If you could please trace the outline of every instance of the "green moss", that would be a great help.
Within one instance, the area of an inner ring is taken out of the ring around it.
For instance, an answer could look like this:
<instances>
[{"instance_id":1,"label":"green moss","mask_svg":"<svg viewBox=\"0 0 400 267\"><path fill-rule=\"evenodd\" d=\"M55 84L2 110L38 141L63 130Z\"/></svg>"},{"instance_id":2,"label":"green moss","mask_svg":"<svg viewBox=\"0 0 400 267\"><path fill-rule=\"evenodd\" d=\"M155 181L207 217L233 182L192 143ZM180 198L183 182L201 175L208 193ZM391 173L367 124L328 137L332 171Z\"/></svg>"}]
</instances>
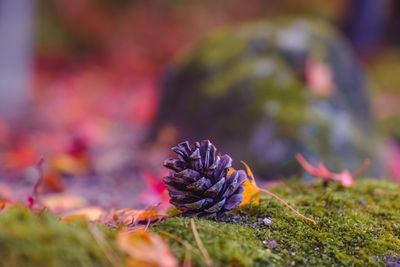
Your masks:
<instances>
[{"instance_id":1,"label":"green moss","mask_svg":"<svg viewBox=\"0 0 400 267\"><path fill-rule=\"evenodd\" d=\"M260 218L271 217L271 223L268 227L259 225L255 228L241 224L218 222L203 219L195 220L198 231L206 249L217 266L225 266L231 264L250 266L259 265L276 265L280 266L297 265L336 266L349 266L384 265L385 255L400 256L400 187L391 183L380 181L362 180L354 187L345 189L336 184L331 184L325 190L321 184L313 185L301 185L295 181L274 189L277 194L282 197L304 214L317 220L319 224L313 225L293 213L276 200L266 197L262 199L259 205L250 205L243 207L238 211L240 216L251 223ZM197 247L188 218L175 217L161 222L152 229L157 233L167 232ZM175 254L182 262L190 251L176 239L166 236ZM203 257L195 253L191 253L191 258L194 265L205 266ZM264 245L265 241L277 241L276 247L270 249Z\"/></svg>"},{"instance_id":2,"label":"green moss","mask_svg":"<svg viewBox=\"0 0 400 267\"><path fill-rule=\"evenodd\" d=\"M257 264L265 265L266 263L273 262L279 257L273 254L269 249L265 249L261 240L255 235L254 230L239 224L235 224L220 222L216 222L209 220L195 219L195 224L201 239L205 246L212 260L217 266L238 265L244 265L249 266ZM152 230L161 235L168 237L163 231L176 236L188 242L195 247L197 247L196 242L190 224L189 218L177 217L158 223ZM200 252L193 253L180 243L176 242L175 239L169 238L170 246L176 255L182 262L189 252L194 263L201 266L206 265L203 257Z\"/></svg>"},{"instance_id":3,"label":"green moss","mask_svg":"<svg viewBox=\"0 0 400 267\"><path fill-rule=\"evenodd\" d=\"M194 218L195 224L201 239L215 266L288 266L292 265L331 266L383 266L388 255L395 258L400 256L400 186L388 182L371 180L360 180L354 188L345 188L332 183L325 190L320 182L315 185L304 185L292 180L272 190L305 215L316 220L318 224L314 225L296 215L276 200L264 195L259 205L247 205L236 211L242 223L230 223ZM71 223L62 222L56 216L44 211L37 215L25 207L17 206L0 214L0 266L111 266L110 262L105 254L105 250L94 238L86 222L78 221ZM190 225L190 219L177 216L160 222L150 229L169 242L172 251L181 262L189 259L194 266L206 266L204 258L199 250ZM109 245L118 253L115 244L115 235L117 231L110 231L99 225ZM257 223L259 219L270 218L271 222L268 226ZM276 246L270 245L276 242Z\"/></svg>"},{"instance_id":4,"label":"green moss","mask_svg":"<svg viewBox=\"0 0 400 267\"><path fill-rule=\"evenodd\" d=\"M0 266L110 266L111 264L107 258L102 247L97 243L87 225L85 221L76 221L70 224L62 222L55 216L46 211L41 212L37 217L32 211L22 206L16 206L0 214ZM114 233L106 230L100 226L110 245L114 248L113 239Z\"/></svg>"}]
</instances>

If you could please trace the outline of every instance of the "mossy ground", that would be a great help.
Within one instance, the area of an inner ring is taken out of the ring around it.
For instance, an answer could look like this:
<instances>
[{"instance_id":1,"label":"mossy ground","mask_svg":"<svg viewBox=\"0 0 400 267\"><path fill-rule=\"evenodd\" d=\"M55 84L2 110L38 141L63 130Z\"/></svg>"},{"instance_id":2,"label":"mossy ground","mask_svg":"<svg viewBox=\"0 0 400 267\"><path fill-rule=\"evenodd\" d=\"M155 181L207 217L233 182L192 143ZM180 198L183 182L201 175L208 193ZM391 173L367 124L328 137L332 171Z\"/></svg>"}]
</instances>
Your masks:
<instances>
[{"instance_id":1,"label":"mossy ground","mask_svg":"<svg viewBox=\"0 0 400 267\"><path fill-rule=\"evenodd\" d=\"M46 211L36 214L24 206L15 206L0 214L0 266L98 266L110 266L111 264L103 247L97 242L85 221L79 220L69 223L62 222L58 217ZM101 225L97 225L109 245L115 247L114 237L115 232L108 230Z\"/></svg>"},{"instance_id":2,"label":"mossy ground","mask_svg":"<svg viewBox=\"0 0 400 267\"><path fill-rule=\"evenodd\" d=\"M385 261L388 256L400 257L400 187L387 182L366 180L361 180L354 188L343 188L337 184L331 184L325 190L321 184L305 186L294 182L287 183L273 190L307 216L315 219L318 223L314 225L293 213L276 200L266 197L261 200L259 205L248 205L239 209L238 214L243 219L249 222L249 226L243 224L219 222L202 219L194 219L197 229L206 249L216 266L236 265L255 266L275 265L280 266L301 265L324 266L356 266L385 265ZM161 222L152 229L167 238L174 253L182 261L189 256L195 265L205 266L204 257L199 253L194 253L189 250L180 242L176 241L176 237L197 247L188 218L175 217ZM253 226L253 222L265 217L270 218L272 223L268 226L260 225ZM268 242L276 241L276 246L267 247ZM168 237L163 231L175 236L175 238Z\"/></svg>"},{"instance_id":3,"label":"mossy ground","mask_svg":"<svg viewBox=\"0 0 400 267\"><path fill-rule=\"evenodd\" d=\"M305 215L314 219L319 223L314 225L296 215L279 202L267 196L263 196L259 205L253 204L241 207L235 216L239 216L239 223L231 223L194 218L195 225L214 266L288 266L292 265L323 266L385 266L387 258L391 261L400 261L400 186L383 181L361 180L353 188L344 188L337 184L331 184L325 189L320 182L315 185L306 185L293 181L288 181L283 185L272 190ZM0 214L0 266L111 266L104 249L94 237L89 225L85 221L63 222L56 216L44 211L37 214L25 207L16 206ZM205 259L200 251L192 230L189 218L177 216L159 222L150 229L167 240L173 252L181 262L190 261L193 266L206 266ZM114 240L119 229L108 229L102 225L97 225L109 246L124 259L124 255L119 251ZM263 218L268 218L272 221L267 225L258 223Z\"/></svg>"}]
</instances>

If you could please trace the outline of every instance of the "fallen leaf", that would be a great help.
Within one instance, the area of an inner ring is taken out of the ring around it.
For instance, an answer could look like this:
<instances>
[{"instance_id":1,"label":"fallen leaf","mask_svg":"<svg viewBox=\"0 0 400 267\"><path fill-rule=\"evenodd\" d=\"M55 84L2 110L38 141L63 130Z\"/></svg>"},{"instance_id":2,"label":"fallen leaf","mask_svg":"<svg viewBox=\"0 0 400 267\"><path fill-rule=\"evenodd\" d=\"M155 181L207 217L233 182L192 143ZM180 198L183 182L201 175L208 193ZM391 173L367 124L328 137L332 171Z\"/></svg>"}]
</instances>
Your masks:
<instances>
[{"instance_id":1,"label":"fallen leaf","mask_svg":"<svg viewBox=\"0 0 400 267\"><path fill-rule=\"evenodd\" d=\"M44 174L42 183L44 191L49 192L62 192L64 189L64 184L62 180L61 179L60 175L55 172L49 172L49 173Z\"/></svg>"},{"instance_id":2,"label":"fallen leaf","mask_svg":"<svg viewBox=\"0 0 400 267\"><path fill-rule=\"evenodd\" d=\"M336 181L340 181L343 187L347 187L354 186L355 182L354 178L362 173L368 168L370 164L370 160L365 160L364 165L358 170L352 173L348 170L345 170L339 173L334 173L328 170L322 162L318 162L317 168L308 163L301 154L297 153L295 156L300 165L308 172L313 175L324 179L328 179Z\"/></svg>"},{"instance_id":3,"label":"fallen leaf","mask_svg":"<svg viewBox=\"0 0 400 267\"><path fill-rule=\"evenodd\" d=\"M131 223L135 222L140 212L139 210L123 209L114 212L110 212L112 213L112 218L110 221L110 216L106 216L105 220L108 224L117 226L133 224Z\"/></svg>"},{"instance_id":4,"label":"fallen leaf","mask_svg":"<svg viewBox=\"0 0 400 267\"><path fill-rule=\"evenodd\" d=\"M123 251L129 255L129 257L126 262L126 266L136 266L163 267L173 267L178 266L177 260L171 252L166 244L161 238L154 234L140 229L133 232L129 232L123 231L119 232L116 238L117 246Z\"/></svg>"},{"instance_id":5,"label":"fallen leaf","mask_svg":"<svg viewBox=\"0 0 400 267\"><path fill-rule=\"evenodd\" d=\"M88 208L84 208L68 212L65 213L61 215L63 221L70 222L74 221L76 219L84 219L88 221L98 221L104 213L103 209L99 207L86 207Z\"/></svg>"},{"instance_id":6,"label":"fallen leaf","mask_svg":"<svg viewBox=\"0 0 400 267\"><path fill-rule=\"evenodd\" d=\"M80 209L86 206L88 204L87 203L86 199L80 196L69 194L50 194L40 197L40 202L52 211L54 212L58 212L76 209Z\"/></svg>"},{"instance_id":7,"label":"fallen leaf","mask_svg":"<svg viewBox=\"0 0 400 267\"><path fill-rule=\"evenodd\" d=\"M156 205L147 210L142 210L124 209L113 211L105 216L104 222L110 225L119 226L131 225L138 222L146 221L149 223L163 218L166 215L157 211L158 205Z\"/></svg>"},{"instance_id":8,"label":"fallen leaf","mask_svg":"<svg viewBox=\"0 0 400 267\"><path fill-rule=\"evenodd\" d=\"M88 163L86 159L87 158L76 157L66 154L61 154L54 156L54 157L51 162L52 167L57 171L64 174L71 175L76 175L85 174L87 171L88 167Z\"/></svg>"},{"instance_id":9,"label":"fallen leaf","mask_svg":"<svg viewBox=\"0 0 400 267\"><path fill-rule=\"evenodd\" d=\"M248 179L244 182L243 187L244 188L243 197L244 197L240 205L241 206L252 203L257 204L259 203L259 199L261 194L261 192L250 180L250 179L255 179L250 177L254 177L250 169L245 165L247 169ZM228 171L227 175L231 175L235 170L235 169L231 167Z\"/></svg>"},{"instance_id":10,"label":"fallen leaf","mask_svg":"<svg viewBox=\"0 0 400 267\"><path fill-rule=\"evenodd\" d=\"M252 183L247 178L243 185L244 189L243 196L244 197L242 202L240 205L240 206L245 205L251 203L258 204L260 199L261 191L258 189L259 188Z\"/></svg>"},{"instance_id":11,"label":"fallen leaf","mask_svg":"<svg viewBox=\"0 0 400 267\"><path fill-rule=\"evenodd\" d=\"M149 210L145 210L139 213L138 218L138 220L147 220L151 219L152 220L160 218L164 216L164 215L158 213L157 209L158 205L151 207Z\"/></svg>"}]
</instances>

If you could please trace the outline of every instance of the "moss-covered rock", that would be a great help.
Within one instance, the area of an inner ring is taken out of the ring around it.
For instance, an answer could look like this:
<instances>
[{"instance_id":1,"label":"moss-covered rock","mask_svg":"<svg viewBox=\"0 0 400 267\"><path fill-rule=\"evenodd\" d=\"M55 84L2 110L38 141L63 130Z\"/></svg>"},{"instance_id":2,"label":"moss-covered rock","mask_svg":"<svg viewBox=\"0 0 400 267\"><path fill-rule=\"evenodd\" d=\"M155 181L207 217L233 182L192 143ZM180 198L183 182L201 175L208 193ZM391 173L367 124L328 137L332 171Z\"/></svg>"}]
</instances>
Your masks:
<instances>
[{"instance_id":1,"label":"moss-covered rock","mask_svg":"<svg viewBox=\"0 0 400 267\"><path fill-rule=\"evenodd\" d=\"M362 72L346 42L336 30L326 23L318 20L288 18L274 21L261 20L219 30L207 36L184 58L177 61L166 76L158 115L154 128L155 134L166 125L172 125L178 129L179 139L192 141L211 138L210 140L235 158L239 158L248 162L259 177L268 178L279 178L301 173L293 155L299 151L308 158L323 159L332 169L357 168L366 157L372 158L378 154L364 78ZM322 92L313 84L312 79L324 79ZM373 160L374 164L379 165L377 160ZM370 168L378 171L379 167ZM331 86L325 83L333 82Z\"/></svg>"},{"instance_id":2,"label":"moss-covered rock","mask_svg":"<svg viewBox=\"0 0 400 267\"><path fill-rule=\"evenodd\" d=\"M111 264L106 255L104 248L95 239L86 222L77 220L72 223L67 223L63 222L56 216L44 210L37 215L24 206L15 206L0 214L0 266L5 266L9 267L18 266L101 266L110 266ZM115 247L113 235L116 233L107 230L103 227L99 226L109 246Z\"/></svg>"},{"instance_id":3,"label":"moss-covered rock","mask_svg":"<svg viewBox=\"0 0 400 267\"><path fill-rule=\"evenodd\" d=\"M234 265L239 266L263 266L267 265L278 266L302 265L315 266L381 266L400 259L400 186L380 181L363 180L358 182L357 186L350 188L344 188L337 184L331 184L325 190L321 184L313 185L301 185L295 182L275 188L274 191L307 216L316 219L318 223L314 225L296 215L274 199L268 197L262 198L259 205L248 205L240 208L238 212L239 218L234 218L240 223L219 222L203 219L195 219L195 223L201 239L205 247L216 266ZM158 223L152 230L168 239L172 250L181 262L190 257L195 266L205 266L204 258L200 252L190 250L182 243L186 242L198 249L188 218L174 217Z\"/></svg>"}]
</instances>

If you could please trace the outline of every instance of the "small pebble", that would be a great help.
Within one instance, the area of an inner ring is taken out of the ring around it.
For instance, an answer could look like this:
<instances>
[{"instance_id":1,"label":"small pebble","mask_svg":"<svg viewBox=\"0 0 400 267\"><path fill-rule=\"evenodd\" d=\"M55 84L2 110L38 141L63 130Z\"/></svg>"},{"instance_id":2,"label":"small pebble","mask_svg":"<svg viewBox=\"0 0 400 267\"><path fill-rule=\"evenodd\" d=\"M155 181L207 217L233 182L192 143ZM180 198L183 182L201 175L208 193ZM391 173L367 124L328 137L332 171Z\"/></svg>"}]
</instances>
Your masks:
<instances>
[{"instance_id":1,"label":"small pebble","mask_svg":"<svg viewBox=\"0 0 400 267\"><path fill-rule=\"evenodd\" d=\"M238 222L239 222L240 217L238 216L234 216L230 218L233 220L231 221Z\"/></svg>"},{"instance_id":2,"label":"small pebble","mask_svg":"<svg viewBox=\"0 0 400 267\"><path fill-rule=\"evenodd\" d=\"M277 242L274 240L270 241L267 241L266 245L267 245L269 249L273 249L277 247Z\"/></svg>"},{"instance_id":3,"label":"small pebble","mask_svg":"<svg viewBox=\"0 0 400 267\"><path fill-rule=\"evenodd\" d=\"M269 226L271 223L271 219L267 218L265 218L264 217L263 222L266 226Z\"/></svg>"},{"instance_id":4,"label":"small pebble","mask_svg":"<svg viewBox=\"0 0 400 267\"><path fill-rule=\"evenodd\" d=\"M364 200L360 200L362 201L359 201L359 204L363 206L365 205L365 201Z\"/></svg>"}]
</instances>

